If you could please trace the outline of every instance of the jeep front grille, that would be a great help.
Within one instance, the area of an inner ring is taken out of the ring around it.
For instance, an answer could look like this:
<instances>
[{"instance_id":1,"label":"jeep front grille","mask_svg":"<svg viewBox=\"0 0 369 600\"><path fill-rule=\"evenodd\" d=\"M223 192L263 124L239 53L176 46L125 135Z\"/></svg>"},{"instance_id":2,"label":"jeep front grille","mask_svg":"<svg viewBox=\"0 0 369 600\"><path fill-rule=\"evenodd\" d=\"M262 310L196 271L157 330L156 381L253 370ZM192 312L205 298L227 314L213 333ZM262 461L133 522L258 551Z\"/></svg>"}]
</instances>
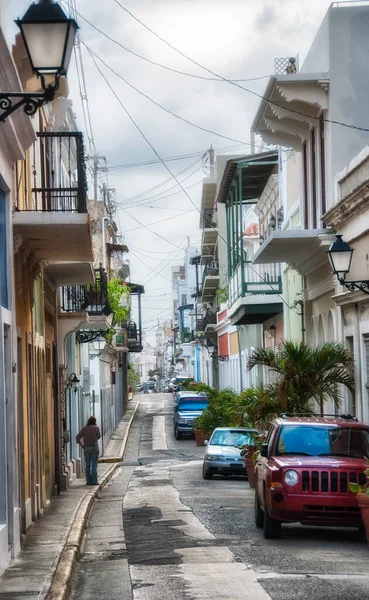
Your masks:
<instances>
[{"instance_id":1,"label":"jeep front grille","mask_svg":"<svg viewBox=\"0 0 369 600\"><path fill-rule=\"evenodd\" d=\"M360 473L341 471L327 471L303 470L301 474L301 478L302 492L348 493L349 489L348 483L350 482L359 483L360 485L364 485L366 480L364 473Z\"/></svg>"}]
</instances>

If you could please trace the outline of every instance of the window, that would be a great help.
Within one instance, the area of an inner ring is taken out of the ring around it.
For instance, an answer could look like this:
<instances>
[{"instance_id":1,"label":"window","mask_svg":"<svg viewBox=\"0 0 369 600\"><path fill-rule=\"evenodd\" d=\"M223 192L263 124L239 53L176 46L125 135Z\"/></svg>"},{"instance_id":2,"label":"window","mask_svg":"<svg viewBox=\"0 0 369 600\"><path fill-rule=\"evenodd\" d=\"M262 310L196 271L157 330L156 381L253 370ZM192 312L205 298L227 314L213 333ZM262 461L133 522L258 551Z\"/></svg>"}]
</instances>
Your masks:
<instances>
[{"instance_id":1,"label":"window","mask_svg":"<svg viewBox=\"0 0 369 600\"><path fill-rule=\"evenodd\" d=\"M186 306L187 302L187 296L186 294L182 294L181 299L181 306Z\"/></svg>"},{"instance_id":2,"label":"window","mask_svg":"<svg viewBox=\"0 0 369 600\"><path fill-rule=\"evenodd\" d=\"M7 250L6 246L7 242L6 227L6 217L5 196L4 192L0 190L0 305L6 308L8 307L7 279Z\"/></svg>"}]
</instances>

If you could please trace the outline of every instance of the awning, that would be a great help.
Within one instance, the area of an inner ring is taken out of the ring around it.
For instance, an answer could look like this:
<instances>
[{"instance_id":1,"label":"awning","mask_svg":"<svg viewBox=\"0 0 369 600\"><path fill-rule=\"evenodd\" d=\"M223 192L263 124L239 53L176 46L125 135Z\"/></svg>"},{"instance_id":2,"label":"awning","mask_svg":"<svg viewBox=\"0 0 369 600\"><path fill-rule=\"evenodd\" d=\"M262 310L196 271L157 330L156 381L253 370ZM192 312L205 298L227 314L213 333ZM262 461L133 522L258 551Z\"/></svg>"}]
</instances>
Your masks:
<instances>
[{"instance_id":1,"label":"awning","mask_svg":"<svg viewBox=\"0 0 369 600\"><path fill-rule=\"evenodd\" d=\"M227 203L230 188L238 168L242 168L242 202L256 202L261 195L271 175L275 172L278 165L278 152L273 151L249 155L228 160L226 166L221 183L217 200L220 203Z\"/></svg>"},{"instance_id":2,"label":"awning","mask_svg":"<svg viewBox=\"0 0 369 600\"><path fill-rule=\"evenodd\" d=\"M327 252L335 238L335 234L330 230L320 229L322 230L298 230L276 231L268 238L256 253L253 260L253 264L286 263L293 268L303 276L307 275L324 264L328 261Z\"/></svg>"},{"instance_id":3,"label":"awning","mask_svg":"<svg viewBox=\"0 0 369 600\"><path fill-rule=\"evenodd\" d=\"M253 304L243 304L238 309L231 317L231 325L235 326L240 325L262 324L269 319L283 312L283 304L282 301L280 302Z\"/></svg>"}]
</instances>

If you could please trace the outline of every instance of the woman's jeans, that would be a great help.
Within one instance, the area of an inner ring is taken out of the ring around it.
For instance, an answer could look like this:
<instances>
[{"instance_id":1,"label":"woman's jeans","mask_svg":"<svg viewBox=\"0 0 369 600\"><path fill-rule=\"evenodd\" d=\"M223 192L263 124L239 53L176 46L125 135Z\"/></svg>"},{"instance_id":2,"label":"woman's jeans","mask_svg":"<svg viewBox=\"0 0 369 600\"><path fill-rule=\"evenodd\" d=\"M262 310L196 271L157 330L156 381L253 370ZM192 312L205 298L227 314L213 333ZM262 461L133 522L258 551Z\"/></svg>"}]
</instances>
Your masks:
<instances>
[{"instance_id":1,"label":"woman's jeans","mask_svg":"<svg viewBox=\"0 0 369 600\"><path fill-rule=\"evenodd\" d=\"M99 449L98 445L84 446L84 451L86 467L86 477L87 485L97 485L98 483L97 469L97 465L99 453Z\"/></svg>"}]
</instances>

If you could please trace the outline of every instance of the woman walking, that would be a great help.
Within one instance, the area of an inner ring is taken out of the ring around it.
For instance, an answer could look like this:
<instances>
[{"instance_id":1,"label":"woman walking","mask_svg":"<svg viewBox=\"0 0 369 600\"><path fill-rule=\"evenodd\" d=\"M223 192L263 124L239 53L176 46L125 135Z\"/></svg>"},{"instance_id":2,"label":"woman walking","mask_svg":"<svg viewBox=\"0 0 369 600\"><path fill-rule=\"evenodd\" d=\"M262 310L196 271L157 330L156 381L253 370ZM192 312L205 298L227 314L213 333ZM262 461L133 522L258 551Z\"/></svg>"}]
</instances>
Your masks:
<instances>
[{"instance_id":1,"label":"woman walking","mask_svg":"<svg viewBox=\"0 0 369 600\"><path fill-rule=\"evenodd\" d=\"M87 485L98 485L97 472L97 465L99 452L98 441L101 437L99 427L97 426L95 417L90 417L88 420L87 425L83 427L76 437L76 441L84 450L86 470L86 479Z\"/></svg>"}]
</instances>

